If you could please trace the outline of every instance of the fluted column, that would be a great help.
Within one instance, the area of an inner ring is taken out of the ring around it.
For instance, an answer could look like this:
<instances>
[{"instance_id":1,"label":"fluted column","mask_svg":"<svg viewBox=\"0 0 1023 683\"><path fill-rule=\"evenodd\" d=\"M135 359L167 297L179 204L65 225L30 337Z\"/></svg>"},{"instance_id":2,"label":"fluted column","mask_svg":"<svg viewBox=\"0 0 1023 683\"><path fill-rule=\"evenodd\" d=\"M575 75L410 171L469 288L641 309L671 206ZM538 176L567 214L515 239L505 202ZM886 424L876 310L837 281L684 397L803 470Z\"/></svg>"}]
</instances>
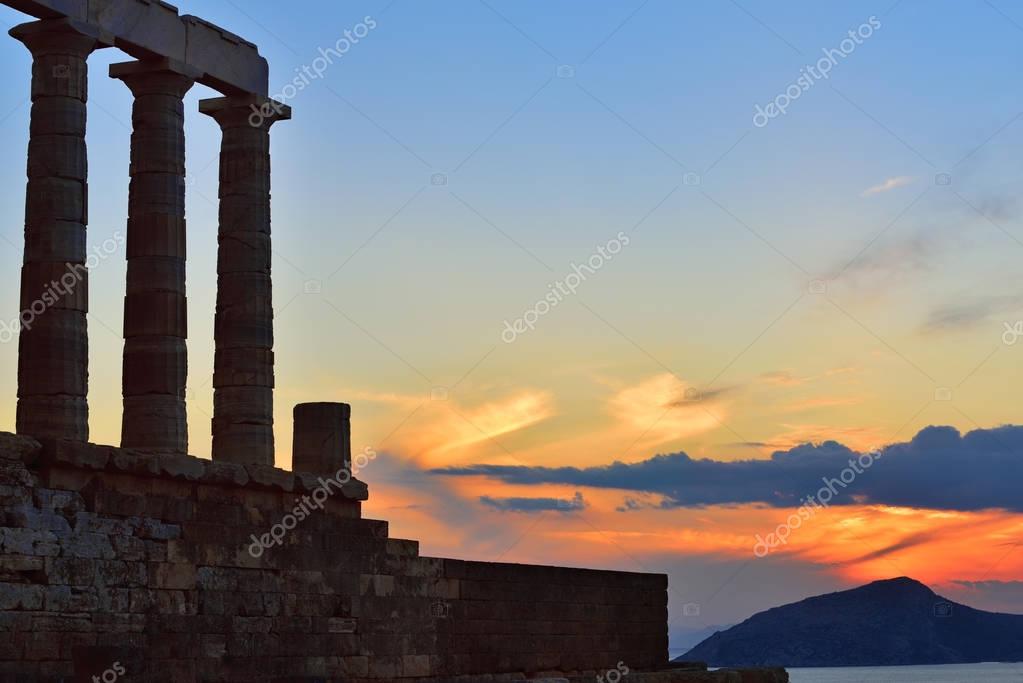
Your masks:
<instances>
[{"instance_id":1,"label":"fluted column","mask_svg":"<svg viewBox=\"0 0 1023 683\"><path fill-rule=\"evenodd\" d=\"M27 45L33 56L24 257L21 278L21 329L19 338L17 432L40 438L66 438L88 441L88 335L87 331L88 273L86 262L87 190L86 107L88 87L87 58L101 44L72 22L65 20L42 20L11 28L10 35Z\"/></svg>"},{"instance_id":2,"label":"fluted column","mask_svg":"<svg viewBox=\"0 0 1023 683\"><path fill-rule=\"evenodd\" d=\"M199 75L183 65L163 59L110 65L110 77L122 80L134 94L127 235L127 278L124 311L123 393L122 446L153 452L188 453L185 395L187 368L187 306L185 280L186 256L184 97Z\"/></svg>"},{"instance_id":3,"label":"fluted column","mask_svg":"<svg viewBox=\"0 0 1023 683\"><path fill-rule=\"evenodd\" d=\"M247 464L274 464L273 407L273 325L270 226L270 154L269 129L275 121L290 119L290 108L255 97L241 96L205 100L200 103L200 111L214 118L223 131L220 165L220 212L218 246L218 286L215 319L214 402L212 459Z\"/></svg>"}]
</instances>

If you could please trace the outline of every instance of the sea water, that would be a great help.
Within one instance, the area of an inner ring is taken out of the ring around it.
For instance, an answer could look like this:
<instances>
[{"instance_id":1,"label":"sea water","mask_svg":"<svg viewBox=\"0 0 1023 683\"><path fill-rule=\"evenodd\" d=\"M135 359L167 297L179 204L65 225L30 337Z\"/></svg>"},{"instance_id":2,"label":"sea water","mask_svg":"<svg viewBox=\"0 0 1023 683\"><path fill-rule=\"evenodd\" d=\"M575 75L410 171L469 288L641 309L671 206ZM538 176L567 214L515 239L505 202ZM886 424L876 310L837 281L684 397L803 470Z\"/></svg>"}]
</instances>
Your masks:
<instances>
[{"instance_id":1,"label":"sea water","mask_svg":"<svg viewBox=\"0 0 1023 683\"><path fill-rule=\"evenodd\" d=\"M876 667L824 668L788 668L791 683L1010 683L1023 683L1023 663L1008 664L986 663L984 664L924 666Z\"/></svg>"}]
</instances>

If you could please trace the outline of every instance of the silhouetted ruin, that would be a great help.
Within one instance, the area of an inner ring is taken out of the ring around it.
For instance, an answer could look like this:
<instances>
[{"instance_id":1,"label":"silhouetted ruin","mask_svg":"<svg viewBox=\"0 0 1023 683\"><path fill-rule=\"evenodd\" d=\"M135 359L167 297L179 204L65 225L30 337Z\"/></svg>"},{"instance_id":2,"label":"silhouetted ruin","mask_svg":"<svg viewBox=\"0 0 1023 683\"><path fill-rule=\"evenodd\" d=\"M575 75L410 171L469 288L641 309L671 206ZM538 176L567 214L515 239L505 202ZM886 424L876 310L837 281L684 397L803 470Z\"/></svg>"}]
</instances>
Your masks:
<instances>
[{"instance_id":1,"label":"silhouetted ruin","mask_svg":"<svg viewBox=\"0 0 1023 683\"><path fill-rule=\"evenodd\" d=\"M536 678L586 680L627 669L634 681L741 680L734 675L668 665L667 656L667 577L658 575L423 558L415 541L389 538L387 522L361 518L368 487L353 477L348 405L316 402L295 407L294 472L274 468L273 401L274 375L270 227L270 126L291 116L290 108L268 99L267 64L251 43L158 0L4 0L4 4L39 18L10 31L32 51L32 102L21 304L34 318L20 330L17 435L0 434L0 681L120 680L163 681L506 681ZM94 50L116 46L136 59L109 69L134 94L123 337L123 427L120 447L89 444L86 102L88 57ZM197 81L224 94L199 104L222 128L212 461L188 456L185 386L187 372L184 96ZM742 682L788 680L782 671L743 672ZM70 272L75 284L51 291Z\"/></svg>"}]
</instances>

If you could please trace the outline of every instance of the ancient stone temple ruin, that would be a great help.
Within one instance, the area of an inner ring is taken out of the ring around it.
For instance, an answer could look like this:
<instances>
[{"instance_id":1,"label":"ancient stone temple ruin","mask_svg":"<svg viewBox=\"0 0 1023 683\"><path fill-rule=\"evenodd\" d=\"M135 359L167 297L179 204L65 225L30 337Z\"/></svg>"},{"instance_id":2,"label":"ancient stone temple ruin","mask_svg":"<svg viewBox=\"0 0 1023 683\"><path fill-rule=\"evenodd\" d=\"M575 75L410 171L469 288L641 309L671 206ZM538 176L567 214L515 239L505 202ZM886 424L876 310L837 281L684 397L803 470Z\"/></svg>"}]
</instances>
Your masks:
<instances>
[{"instance_id":1,"label":"ancient stone temple ruin","mask_svg":"<svg viewBox=\"0 0 1023 683\"><path fill-rule=\"evenodd\" d=\"M782 671L706 673L668 665L666 576L440 559L420 556L417 542L389 537L388 523L361 517L368 486L351 477L350 408L344 404L312 403L295 407L294 472L274 468L269 136L272 123L290 118L290 109L268 99L268 66L253 44L158 0L2 0L37 19L10 32L32 52L32 98L21 310L48 303L19 336L17 434L0 434L0 681L385 681L505 681L535 678L633 680L781 681ZM123 333L123 427L120 447L93 445L88 440L87 152L86 147L87 58L94 50L117 47L135 59L109 69L134 94ZM199 106L222 127L212 461L189 456L185 412L187 294L185 285L184 96L197 81L224 94ZM46 302L46 291L69 272L77 282Z\"/></svg>"}]
</instances>

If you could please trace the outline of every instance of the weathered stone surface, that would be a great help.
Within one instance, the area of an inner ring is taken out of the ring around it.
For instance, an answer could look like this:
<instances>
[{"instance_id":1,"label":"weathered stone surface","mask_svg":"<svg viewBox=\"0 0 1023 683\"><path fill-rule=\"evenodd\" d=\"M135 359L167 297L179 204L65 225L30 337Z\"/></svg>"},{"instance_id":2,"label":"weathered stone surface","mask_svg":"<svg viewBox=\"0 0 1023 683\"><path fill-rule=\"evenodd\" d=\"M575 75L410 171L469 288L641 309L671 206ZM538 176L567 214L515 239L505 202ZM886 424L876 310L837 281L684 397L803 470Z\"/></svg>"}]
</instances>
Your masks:
<instances>
[{"instance_id":1,"label":"weathered stone surface","mask_svg":"<svg viewBox=\"0 0 1023 683\"><path fill-rule=\"evenodd\" d=\"M296 471L335 475L338 471L345 470L351 473L351 406L343 403L306 403L295 406L294 413L293 448L293 467Z\"/></svg>"},{"instance_id":2,"label":"weathered stone surface","mask_svg":"<svg viewBox=\"0 0 1023 683\"><path fill-rule=\"evenodd\" d=\"M125 301L124 328L125 343L122 382L124 409L121 446L159 452L187 454L185 387L187 375L187 300L185 294L185 152L183 98L200 74L186 65L164 58L111 65L110 76L122 80L134 94L128 220L128 274Z\"/></svg>"},{"instance_id":3,"label":"weathered stone surface","mask_svg":"<svg viewBox=\"0 0 1023 683\"><path fill-rule=\"evenodd\" d=\"M295 490L295 475L291 472L264 465L248 464L245 468L253 485L269 488L285 492L291 492Z\"/></svg>"},{"instance_id":4,"label":"weathered stone surface","mask_svg":"<svg viewBox=\"0 0 1023 683\"><path fill-rule=\"evenodd\" d=\"M161 474L171 478L189 481L198 481L202 479L205 473L205 465L203 460L186 455L166 454L161 454L156 457Z\"/></svg>"},{"instance_id":5,"label":"weathered stone surface","mask_svg":"<svg viewBox=\"0 0 1023 683\"><path fill-rule=\"evenodd\" d=\"M251 479L247 470L244 466L227 462L209 462L206 466L205 472L202 478L203 483L222 484L243 487L247 485Z\"/></svg>"},{"instance_id":6,"label":"weathered stone surface","mask_svg":"<svg viewBox=\"0 0 1023 683\"><path fill-rule=\"evenodd\" d=\"M88 344L87 329L88 273L84 266L84 251L78 248L84 239L87 220L87 195L84 111L87 98L87 57L98 45L96 37L63 20L50 19L17 26L10 33L32 51L32 117L28 159L28 181L25 224L26 250L21 282L22 328L19 346L17 431L38 438L71 438L85 441L88 437ZM66 254L77 258L61 261L48 259Z\"/></svg>"},{"instance_id":7,"label":"weathered stone surface","mask_svg":"<svg viewBox=\"0 0 1023 683\"><path fill-rule=\"evenodd\" d=\"M15 460L30 464L35 464L42 451L42 446L36 439L24 436L8 434L0 434L0 460Z\"/></svg>"},{"instance_id":8,"label":"weathered stone surface","mask_svg":"<svg viewBox=\"0 0 1023 683\"><path fill-rule=\"evenodd\" d=\"M46 443L35 467L41 480L3 518L8 527L0 526L0 631L12 628L17 673L31 676L37 662L57 670L70 665L72 645L131 642L156 667L203 667L213 680L227 675L237 658L253 663L243 680L265 681L269 672L292 677L304 672L367 681L397 677L431 680L515 680L524 671L592 671L626 659L636 670L665 663L666 580L660 576L420 558L418 542L388 538L386 522L360 519L353 491L364 497L364 482L325 485L324 477L249 464L244 466L173 455L154 456L65 440ZM29 640L37 633L51 633L55 647ZM0 445L12 439L30 450L35 446L0 434ZM544 633L542 647L526 633ZM31 622L17 621L18 614L33 614ZM77 472L89 475L83 484L71 474ZM68 482L82 490L53 488Z\"/></svg>"},{"instance_id":9,"label":"weathered stone surface","mask_svg":"<svg viewBox=\"0 0 1023 683\"><path fill-rule=\"evenodd\" d=\"M329 478L351 469L350 410L345 404L306 404L296 408L295 465L311 472L293 473L273 468L273 317L271 280L269 127L291 111L265 99L266 63L242 40L157 0L0 0L49 19L13 31L33 52L32 110L21 305L34 313L20 334L18 430L41 439L0 435L0 679L46 681L118 677L157 681L407 680L486 683L521 680L582 681L628 662L635 680L650 683L697 680L733 683L779 683L774 672L639 671L666 666L666 576L422 558L417 541L389 538L387 522L361 519L361 502L369 496L364 481ZM111 67L134 91L125 326L123 443L132 449L87 444L88 281L75 267L84 263L88 200L85 137L88 53L114 43L147 61ZM187 456L185 409L186 339L183 96L195 79L236 94L200 105L222 127L212 462ZM48 292L44 287L69 273L77 279L66 291Z\"/></svg>"},{"instance_id":10,"label":"weathered stone surface","mask_svg":"<svg viewBox=\"0 0 1023 683\"><path fill-rule=\"evenodd\" d=\"M219 90L249 92L265 96L268 88L268 66L266 60L259 56L256 46L227 31L197 17L187 15L179 16L176 8L164 2L139 3L135 0L5 0L6 4L28 14L41 18L66 17L94 34L106 44L114 44L138 58L163 57L194 65L200 73L200 82Z\"/></svg>"},{"instance_id":11,"label":"weathered stone surface","mask_svg":"<svg viewBox=\"0 0 1023 683\"><path fill-rule=\"evenodd\" d=\"M48 466L64 466L95 470L102 470L106 468L115 449L67 439L62 439L51 443L44 449L43 460Z\"/></svg>"},{"instance_id":12,"label":"weathered stone surface","mask_svg":"<svg viewBox=\"0 0 1023 683\"><path fill-rule=\"evenodd\" d=\"M290 108L273 103L279 110L272 113L268 99L257 97L227 97L200 102L200 110L214 118L221 125L220 194L221 200L218 257L219 281L215 320L215 346L213 444L213 459L248 464L273 465L274 459L272 390L273 384L273 312L270 280L271 252L269 229L270 180L269 129L275 121L290 118ZM253 117L265 104L270 115ZM257 222L244 226L253 214L263 217ZM260 388L247 397L240 390ZM254 283L256 287L245 287L244 283Z\"/></svg>"},{"instance_id":13,"label":"weathered stone surface","mask_svg":"<svg viewBox=\"0 0 1023 683\"><path fill-rule=\"evenodd\" d=\"M58 437L62 438L69 435L74 435L86 438L88 431L88 408L87 399L83 396L55 395L53 396L31 396L19 397L17 408L17 428L19 433L31 435L41 438Z\"/></svg>"},{"instance_id":14,"label":"weathered stone surface","mask_svg":"<svg viewBox=\"0 0 1023 683\"><path fill-rule=\"evenodd\" d=\"M149 394L137 396L125 396L123 400L122 441L128 447L154 453L183 454L182 449L187 446L187 428L185 397L168 394Z\"/></svg>"}]
</instances>

